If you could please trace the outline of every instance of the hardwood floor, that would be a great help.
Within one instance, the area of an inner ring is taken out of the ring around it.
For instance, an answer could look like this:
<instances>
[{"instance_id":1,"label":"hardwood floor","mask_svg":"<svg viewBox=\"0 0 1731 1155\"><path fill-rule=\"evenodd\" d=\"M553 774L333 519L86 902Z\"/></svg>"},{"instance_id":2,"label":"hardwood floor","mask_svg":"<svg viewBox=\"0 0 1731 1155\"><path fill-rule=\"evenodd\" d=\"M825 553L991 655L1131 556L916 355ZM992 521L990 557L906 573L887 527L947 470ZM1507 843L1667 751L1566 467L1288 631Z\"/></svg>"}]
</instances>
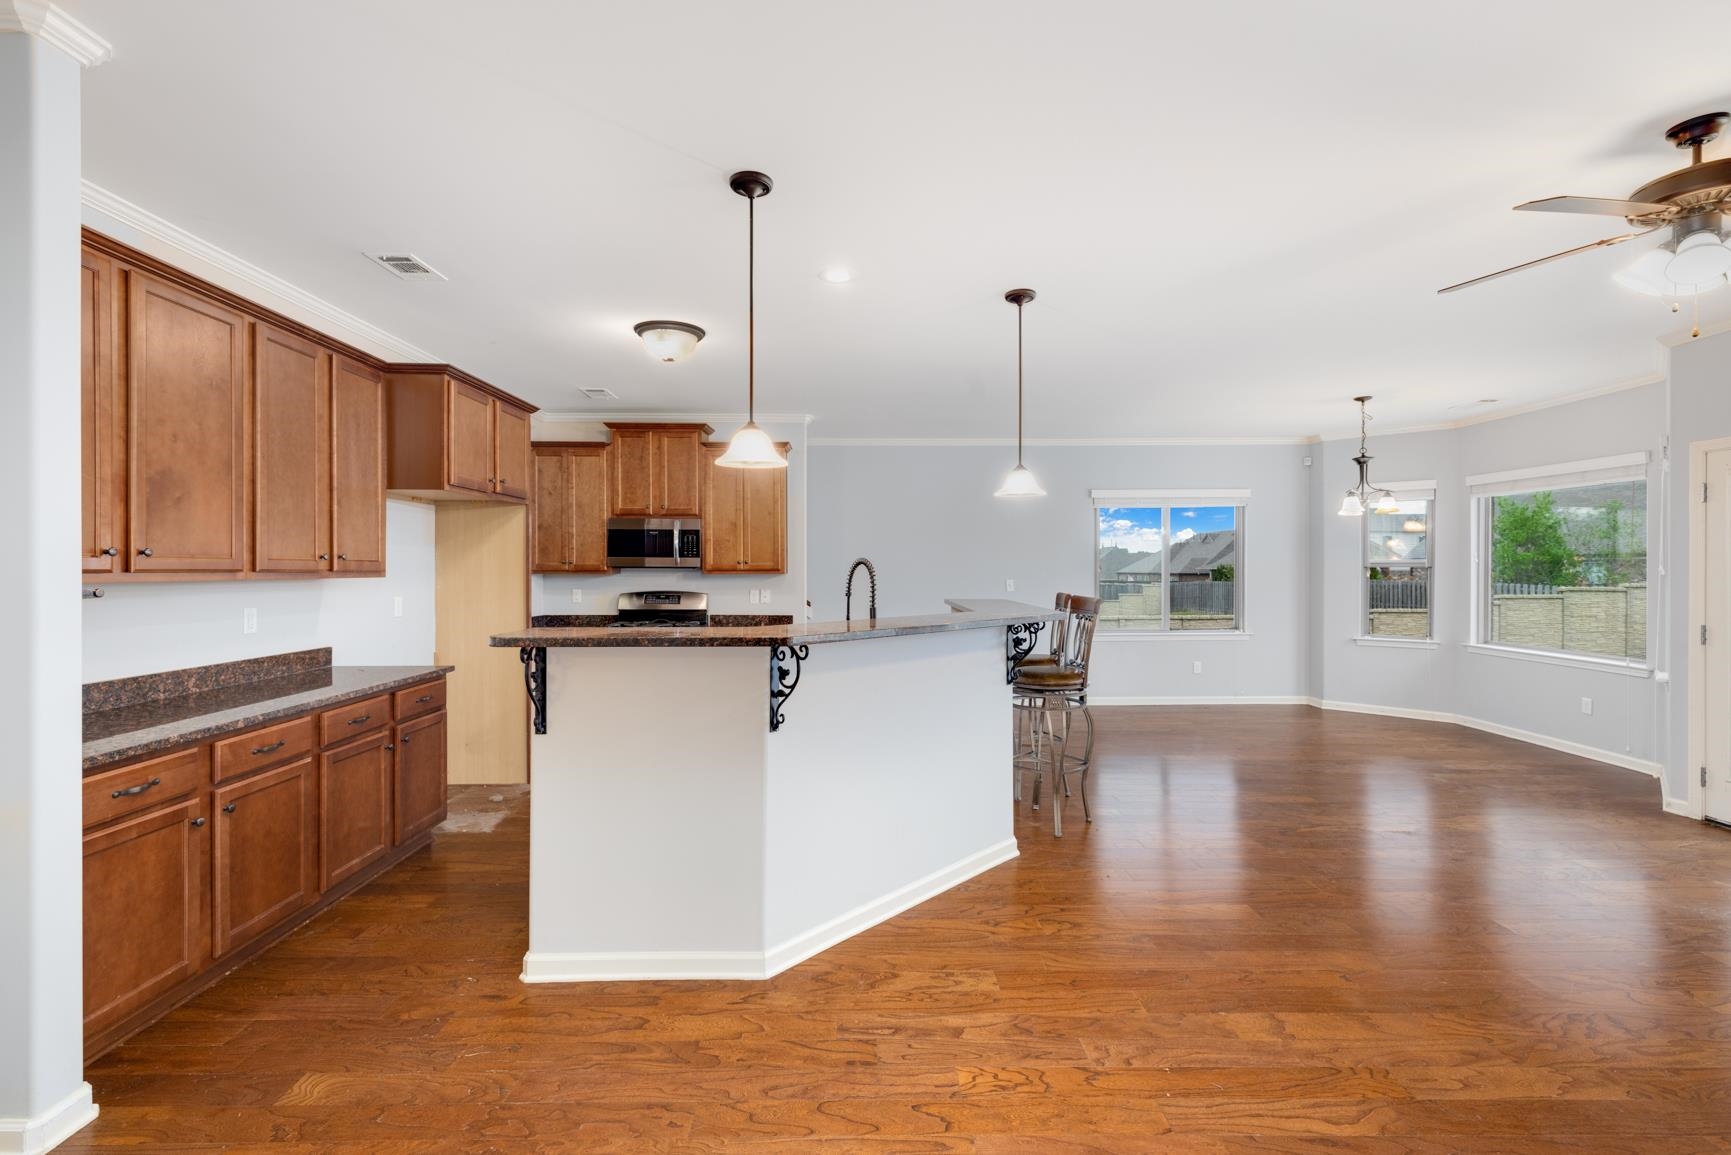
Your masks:
<instances>
[{"instance_id":1,"label":"hardwood floor","mask_svg":"<svg viewBox=\"0 0 1731 1155\"><path fill-rule=\"evenodd\" d=\"M1023 856L766 982L524 986L516 980L525 943L527 803L519 788L459 790L435 844L91 1067L101 1118L64 1148L200 1151L757 1152L836 1151L1026 1153L1497 1153L1687 1155L1731 1151L1731 834L1660 813L1658 785L1644 776L1459 728L1287 707L1101 708L1091 827L1073 798L1060 842L1042 812L1017 820Z\"/></svg>"}]
</instances>

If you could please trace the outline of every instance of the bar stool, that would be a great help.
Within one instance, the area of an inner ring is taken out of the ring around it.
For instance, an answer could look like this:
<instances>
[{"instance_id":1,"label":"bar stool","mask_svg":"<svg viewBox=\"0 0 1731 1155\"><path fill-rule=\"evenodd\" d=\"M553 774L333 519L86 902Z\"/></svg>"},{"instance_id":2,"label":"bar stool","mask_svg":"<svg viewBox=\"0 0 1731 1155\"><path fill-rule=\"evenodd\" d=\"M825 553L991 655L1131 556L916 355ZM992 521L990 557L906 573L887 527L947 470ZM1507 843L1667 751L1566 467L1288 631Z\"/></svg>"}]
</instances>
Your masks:
<instances>
[{"instance_id":1,"label":"bar stool","mask_svg":"<svg viewBox=\"0 0 1731 1155\"><path fill-rule=\"evenodd\" d=\"M1024 669L1055 666L1063 663L1066 657L1065 646L1069 610L1072 597L1070 593L1058 592L1054 600L1054 611L1066 614L1065 618L1049 623L1050 633L1047 653L1031 654L1018 661L1016 668L1018 672ZM1039 756L1040 734L1032 724L1032 716L1021 712L1016 712L1013 730L1012 763L1014 768L1016 761ZM1013 769L1013 795L1016 801L1021 801L1020 770ZM1012 699L1018 696L1012 686Z\"/></svg>"},{"instance_id":2,"label":"bar stool","mask_svg":"<svg viewBox=\"0 0 1731 1155\"><path fill-rule=\"evenodd\" d=\"M1021 772L1034 771L1033 809L1039 808L1041 786L1049 766L1053 784L1053 834L1061 838L1063 797L1069 797L1069 777L1077 777L1086 822L1092 822L1086 795L1086 782L1094 740L1094 723L1087 704L1088 672L1100 598L1072 595L1069 605L1062 659L1054 664L1018 666L1014 688L1016 717L1027 725L1033 740L1012 759L1019 797ZM1085 730L1085 743L1081 755L1070 753L1073 716L1079 713Z\"/></svg>"}]
</instances>

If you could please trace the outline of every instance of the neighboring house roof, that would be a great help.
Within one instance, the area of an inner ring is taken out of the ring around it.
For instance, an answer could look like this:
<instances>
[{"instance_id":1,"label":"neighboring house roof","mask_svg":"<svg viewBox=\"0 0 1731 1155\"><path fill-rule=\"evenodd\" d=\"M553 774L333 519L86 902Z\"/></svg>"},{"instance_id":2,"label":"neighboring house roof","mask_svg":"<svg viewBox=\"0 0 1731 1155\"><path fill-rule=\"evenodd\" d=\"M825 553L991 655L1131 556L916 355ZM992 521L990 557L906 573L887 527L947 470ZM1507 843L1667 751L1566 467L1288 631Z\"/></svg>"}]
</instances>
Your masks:
<instances>
[{"instance_id":1,"label":"neighboring house roof","mask_svg":"<svg viewBox=\"0 0 1731 1155\"><path fill-rule=\"evenodd\" d=\"M1208 574L1221 565L1234 564L1236 557L1236 541L1234 531L1214 531L1195 535L1172 544L1170 572L1174 574ZM1159 574L1162 564L1162 555L1158 552L1134 552L1113 547L1101 553L1099 565L1101 576Z\"/></svg>"}]
</instances>

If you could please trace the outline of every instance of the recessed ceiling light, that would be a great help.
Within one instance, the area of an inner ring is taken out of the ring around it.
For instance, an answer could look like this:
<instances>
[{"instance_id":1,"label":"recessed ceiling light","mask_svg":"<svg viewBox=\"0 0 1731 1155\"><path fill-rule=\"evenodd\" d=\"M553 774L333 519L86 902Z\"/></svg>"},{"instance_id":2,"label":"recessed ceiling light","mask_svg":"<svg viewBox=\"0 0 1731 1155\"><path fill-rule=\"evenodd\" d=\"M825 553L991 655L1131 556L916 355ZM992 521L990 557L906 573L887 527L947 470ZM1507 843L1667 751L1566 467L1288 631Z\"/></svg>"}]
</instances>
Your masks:
<instances>
[{"instance_id":1,"label":"recessed ceiling light","mask_svg":"<svg viewBox=\"0 0 1731 1155\"><path fill-rule=\"evenodd\" d=\"M852 281L853 277L851 270L839 267L832 267L820 272L820 279L828 284L835 285L847 284Z\"/></svg>"}]
</instances>

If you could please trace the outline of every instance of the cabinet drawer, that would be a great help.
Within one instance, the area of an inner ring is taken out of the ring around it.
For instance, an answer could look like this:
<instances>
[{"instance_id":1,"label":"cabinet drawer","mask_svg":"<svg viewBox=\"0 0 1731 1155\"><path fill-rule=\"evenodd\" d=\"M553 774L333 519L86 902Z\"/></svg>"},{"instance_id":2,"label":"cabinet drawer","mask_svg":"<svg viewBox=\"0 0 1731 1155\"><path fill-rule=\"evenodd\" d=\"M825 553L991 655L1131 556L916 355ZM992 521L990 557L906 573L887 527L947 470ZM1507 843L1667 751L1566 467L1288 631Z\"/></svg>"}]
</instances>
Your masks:
<instances>
[{"instance_id":1,"label":"cabinet drawer","mask_svg":"<svg viewBox=\"0 0 1731 1155\"><path fill-rule=\"evenodd\" d=\"M83 821L86 829L147 809L188 794L204 785L208 779L209 747L199 746L147 761L140 762L85 778L83 782Z\"/></svg>"},{"instance_id":2,"label":"cabinet drawer","mask_svg":"<svg viewBox=\"0 0 1731 1155\"><path fill-rule=\"evenodd\" d=\"M433 682L425 683L397 691L394 695L395 717L399 722L443 709L446 703L446 682L442 679Z\"/></svg>"},{"instance_id":3,"label":"cabinet drawer","mask_svg":"<svg viewBox=\"0 0 1731 1155\"><path fill-rule=\"evenodd\" d=\"M319 717L319 738L321 747L327 747L389 726L391 720L391 695L384 694L323 712Z\"/></svg>"},{"instance_id":4,"label":"cabinet drawer","mask_svg":"<svg viewBox=\"0 0 1731 1155\"><path fill-rule=\"evenodd\" d=\"M216 742L214 748L215 782L222 783L250 772L283 764L309 755L313 751L314 729L313 720L309 715Z\"/></svg>"}]
</instances>

